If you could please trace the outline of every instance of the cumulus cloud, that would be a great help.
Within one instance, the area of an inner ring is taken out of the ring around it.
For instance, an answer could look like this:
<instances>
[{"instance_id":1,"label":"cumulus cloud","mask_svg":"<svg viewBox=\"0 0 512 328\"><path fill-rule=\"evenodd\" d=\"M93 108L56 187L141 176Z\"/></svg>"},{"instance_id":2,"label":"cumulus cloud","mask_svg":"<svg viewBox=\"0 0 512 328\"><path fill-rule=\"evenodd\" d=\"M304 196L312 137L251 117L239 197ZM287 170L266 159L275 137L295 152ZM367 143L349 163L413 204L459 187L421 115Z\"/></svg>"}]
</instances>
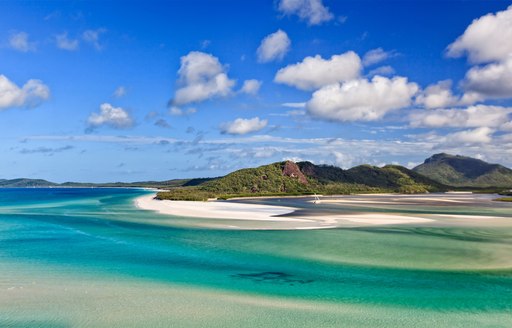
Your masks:
<instances>
[{"instance_id":1,"label":"cumulus cloud","mask_svg":"<svg viewBox=\"0 0 512 328\"><path fill-rule=\"evenodd\" d=\"M447 51L447 55L451 57L460 57L467 54L471 62L476 63L482 63L505 60L512 52L512 15L512 6L509 6L506 10L498 12L495 14L491 13L474 20L457 40L448 46Z\"/></svg>"},{"instance_id":2,"label":"cumulus cloud","mask_svg":"<svg viewBox=\"0 0 512 328\"><path fill-rule=\"evenodd\" d=\"M7 78L5 75L0 75L0 109L15 108L32 108L37 106L50 97L50 89L42 81L33 79L29 80L21 87L18 86Z\"/></svg>"},{"instance_id":3,"label":"cumulus cloud","mask_svg":"<svg viewBox=\"0 0 512 328\"><path fill-rule=\"evenodd\" d=\"M255 79L251 79L249 80L245 80L241 89L240 92L252 95L256 95L261 87L262 83L261 81Z\"/></svg>"},{"instance_id":4,"label":"cumulus cloud","mask_svg":"<svg viewBox=\"0 0 512 328\"><path fill-rule=\"evenodd\" d=\"M176 92L172 104L176 106L199 102L215 97L223 97L229 95L232 91L235 81L228 78L225 68L220 62L218 58L210 54L196 51L193 51L185 56L181 57L181 65L178 72L180 88Z\"/></svg>"},{"instance_id":5,"label":"cumulus cloud","mask_svg":"<svg viewBox=\"0 0 512 328\"><path fill-rule=\"evenodd\" d=\"M262 40L260 45L257 50L257 55L258 61L262 63L274 61L283 59L286 54L290 49L291 41L285 31L279 30L267 36Z\"/></svg>"},{"instance_id":6,"label":"cumulus cloud","mask_svg":"<svg viewBox=\"0 0 512 328\"><path fill-rule=\"evenodd\" d=\"M55 37L56 44L58 48L63 50L72 51L78 50L79 46L79 40L77 39L72 39L68 38L68 34L65 32L61 34L60 34Z\"/></svg>"},{"instance_id":7,"label":"cumulus cloud","mask_svg":"<svg viewBox=\"0 0 512 328\"><path fill-rule=\"evenodd\" d=\"M452 133L445 136L445 140L444 145L457 145L461 144L465 145L480 144L484 144L492 142L492 135L494 132L494 130L488 127L481 127L472 130L468 130Z\"/></svg>"},{"instance_id":8,"label":"cumulus cloud","mask_svg":"<svg viewBox=\"0 0 512 328\"><path fill-rule=\"evenodd\" d=\"M376 64L385 60L392 57L396 56L396 52L392 51L387 52L381 48L377 48L369 51L363 56L363 61L362 61L364 66L370 66Z\"/></svg>"},{"instance_id":9,"label":"cumulus cloud","mask_svg":"<svg viewBox=\"0 0 512 328\"><path fill-rule=\"evenodd\" d=\"M18 51L23 52L35 51L36 49L35 43L29 41L29 35L25 32L15 32L10 35L8 42L9 40L9 46L13 49Z\"/></svg>"},{"instance_id":10,"label":"cumulus cloud","mask_svg":"<svg viewBox=\"0 0 512 328\"><path fill-rule=\"evenodd\" d=\"M466 92L466 100L469 96L474 100L492 99L501 98L508 98L512 97L512 52L509 57L502 62L499 62L486 65L482 67L477 66L472 68L467 72L464 80L463 80L462 85Z\"/></svg>"},{"instance_id":11,"label":"cumulus cloud","mask_svg":"<svg viewBox=\"0 0 512 328\"><path fill-rule=\"evenodd\" d=\"M223 134L242 135L250 133L259 131L266 127L268 123L268 120L264 119L263 120L258 117L253 117L255 118L247 119L238 118L231 122L227 122L222 124L220 128Z\"/></svg>"},{"instance_id":12,"label":"cumulus cloud","mask_svg":"<svg viewBox=\"0 0 512 328\"><path fill-rule=\"evenodd\" d=\"M133 119L127 111L120 107L115 107L108 103L104 103L100 105L100 112L91 114L88 119L88 124L90 128L96 128L102 126L109 126L118 129L127 128L132 127L134 123Z\"/></svg>"},{"instance_id":13,"label":"cumulus cloud","mask_svg":"<svg viewBox=\"0 0 512 328\"><path fill-rule=\"evenodd\" d=\"M329 85L322 88L314 93L310 101L308 101L306 107L308 111L312 116L328 120L343 121L372 121L380 119L390 112L410 105L412 97L417 93L418 87L416 83L408 82L407 78L403 77L395 77L391 79L380 76L375 76L371 81L364 79L360 79L347 82Z\"/></svg>"},{"instance_id":14,"label":"cumulus cloud","mask_svg":"<svg viewBox=\"0 0 512 328\"><path fill-rule=\"evenodd\" d=\"M334 18L334 15L330 12L328 8L324 6L322 0L281 0L278 5L278 10L286 15L297 15L301 20L306 21L308 25L318 25L331 20Z\"/></svg>"},{"instance_id":15,"label":"cumulus cloud","mask_svg":"<svg viewBox=\"0 0 512 328\"><path fill-rule=\"evenodd\" d=\"M350 51L339 55L334 55L329 59L324 59L318 55L314 57L305 57L303 61L296 64L289 65L279 70L274 78L275 82L293 86L299 89L306 90L314 90L330 84L347 81L358 78L362 69L361 60L356 53Z\"/></svg>"},{"instance_id":16,"label":"cumulus cloud","mask_svg":"<svg viewBox=\"0 0 512 328\"><path fill-rule=\"evenodd\" d=\"M100 42L100 38L101 34L105 33L107 29L101 28L94 30L87 30L83 32L82 37L84 41L92 45L97 50L101 50L103 47Z\"/></svg>"},{"instance_id":17,"label":"cumulus cloud","mask_svg":"<svg viewBox=\"0 0 512 328\"><path fill-rule=\"evenodd\" d=\"M512 108L501 107L499 106L476 105L463 109L445 109L423 110L412 113L409 118L412 127L423 127L440 128L444 127L461 128L487 127L501 129L506 129L512 120L510 116L512 112Z\"/></svg>"},{"instance_id":18,"label":"cumulus cloud","mask_svg":"<svg viewBox=\"0 0 512 328\"><path fill-rule=\"evenodd\" d=\"M458 97L454 96L451 89L452 85L452 80L445 80L429 86L418 95L416 99L416 103L430 109L434 108L438 108L456 105L459 101Z\"/></svg>"},{"instance_id":19,"label":"cumulus cloud","mask_svg":"<svg viewBox=\"0 0 512 328\"><path fill-rule=\"evenodd\" d=\"M447 55L451 57L460 57L466 55L471 63L480 64L486 64L472 67L467 73L461 85L465 92L461 99L461 102L467 104L484 101L488 99L512 98L512 41L512 5L505 10L495 14L491 13L474 20L457 40L448 46L447 51Z\"/></svg>"}]
</instances>

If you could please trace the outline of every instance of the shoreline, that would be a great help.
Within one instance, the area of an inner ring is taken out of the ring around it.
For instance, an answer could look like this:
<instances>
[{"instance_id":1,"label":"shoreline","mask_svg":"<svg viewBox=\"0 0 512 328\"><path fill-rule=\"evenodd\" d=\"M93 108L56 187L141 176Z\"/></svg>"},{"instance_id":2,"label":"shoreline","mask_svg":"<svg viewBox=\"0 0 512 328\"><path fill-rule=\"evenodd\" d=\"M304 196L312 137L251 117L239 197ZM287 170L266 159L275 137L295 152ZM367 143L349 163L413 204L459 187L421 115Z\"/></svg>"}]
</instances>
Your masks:
<instances>
[{"instance_id":1,"label":"shoreline","mask_svg":"<svg viewBox=\"0 0 512 328\"><path fill-rule=\"evenodd\" d=\"M203 202L162 200L154 199L155 195L147 195L138 197L134 201L135 205L140 209L155 211L161 214L184 217L215 219L250 220L273 221L291 221L296 219L285 217L279 217L281 215L293 213L297 208L281 206L235 203L227 201L207 201Z\"/></svg>"},{"instance_id":2,"label":"shoreline","mask_svg":"<svg viewBox=\"0 0 512 328\"><path fill-rule=\"evenodd\" d=\"M302 215L297 213L298 208L282 206L244 203L225 201L207 201L203 202L160 200L154 199L155 194L142 196L134 199L134 205L141 210L147 210L166 215L171 219L189 219L190 224L195 224L207 228L262 230L302 230L323 229L345 227L357 227L385 225L420 224L435 222L436 220L430 218L392 213L372 213L366 212L356 213L317 215ZM206 222L197 222L198 219Z\"/></svg>"}]
</instances>

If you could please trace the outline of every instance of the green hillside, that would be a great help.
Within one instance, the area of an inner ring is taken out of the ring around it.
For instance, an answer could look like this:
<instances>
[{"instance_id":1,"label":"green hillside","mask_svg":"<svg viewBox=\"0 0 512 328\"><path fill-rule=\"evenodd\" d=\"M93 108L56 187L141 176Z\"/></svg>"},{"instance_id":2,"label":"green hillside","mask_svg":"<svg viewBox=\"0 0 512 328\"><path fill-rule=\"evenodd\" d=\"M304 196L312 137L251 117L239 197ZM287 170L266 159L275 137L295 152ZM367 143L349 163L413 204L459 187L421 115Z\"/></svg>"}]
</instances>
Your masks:
<instances>
[{"instance_id":1,"label":"green hillside","mask_svg":"<svg viewBox=\"0 0 512 328\"><path fill-rule=\"evenodd\" d=\"M192 188L174 188L167 192L160 192L157 197L161 199L186 200L205 200L211 198L223 198L253 196L321 194L342 194L388 192L411 193L419 193L446 190L445 186L408 169L400 166L387 166L382 168L366 165L360 166L347 170L332 166L320 165L315 165L309 162L302 162L296 163L287 161L274 163L256 168L241 169L223 177Z\"/></svg>"},{"instance_id":2,"label":"green hillside","mask_svg":"<svg viewBox=\"0 0 512 328\"><path fill-rule=\"evenodd\" d=\"M442 153L436 154L429 158L422 164L414 168L414 171L443 184L459 187L499 187L512 188L512 170L498 164L490 164L481 160L469 157Z\"/></svg>"},{"instance_id":3,"label":"green hillside","mask_svg":"<svg viewBox=\"0 0 512 328\"><path fill-rule=\"evenodd\" d=\"M447 187L424 176L404 167L396 165L388 165L381 168L368 165L362 165L349 169L347 172L353 181L353 182L370 186L378 187L402 193L419 193L439 191L446 189Z\"/></svg>"}]
</instances>

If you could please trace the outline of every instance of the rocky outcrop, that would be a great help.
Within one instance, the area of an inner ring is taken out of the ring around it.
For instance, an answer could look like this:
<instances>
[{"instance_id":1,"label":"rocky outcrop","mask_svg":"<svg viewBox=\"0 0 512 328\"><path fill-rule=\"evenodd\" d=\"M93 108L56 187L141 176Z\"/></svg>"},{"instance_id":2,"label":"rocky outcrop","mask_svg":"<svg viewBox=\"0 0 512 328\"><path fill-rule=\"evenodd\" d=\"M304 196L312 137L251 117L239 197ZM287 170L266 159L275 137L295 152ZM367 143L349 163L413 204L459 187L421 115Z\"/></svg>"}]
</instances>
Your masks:
<instances>
[{"instance_id":1,"label":"rocky outcrop","mask_svg":"<svg viewBox=\"0 0 512 328\"><path fill-rule=\"evenodd\" d=\"M302 184L307 185L308 181L306 177L301 171L297 164L291 161L286 161L282 170L282 174L285 176L292 177L290 178L295 178Z\"/></svg>"}]
</instances>

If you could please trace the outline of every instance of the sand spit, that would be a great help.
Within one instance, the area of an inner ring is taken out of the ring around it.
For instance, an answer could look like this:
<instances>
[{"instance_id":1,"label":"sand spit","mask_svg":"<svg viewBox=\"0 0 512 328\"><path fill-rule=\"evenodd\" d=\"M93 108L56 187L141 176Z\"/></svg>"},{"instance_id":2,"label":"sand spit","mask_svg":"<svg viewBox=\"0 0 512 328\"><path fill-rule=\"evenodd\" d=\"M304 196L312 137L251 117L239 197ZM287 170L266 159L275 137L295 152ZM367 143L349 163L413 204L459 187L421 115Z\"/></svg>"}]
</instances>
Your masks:
<instances>
[{"instance_id":1,"label":"sand spit","mask_svg":"<svg viewBox=\"0 0 512 328\"><path fill-rule=\"evenodd\" d=\"M136 198L135 203L139 209L150 210L176 217L183 217L209 219L210 223L204 227L215 227L215 220L222 220L223 223L218 225L219 228L242 229L324 229L330 228L362 226L408 224L421 224L435 221L429 218L389 213L357 213L318 215L293 215L297 208L290 207L243 203L226 201L213 201L203 202L156 200L153 195ZM253 225L244 224L240 225L234 224L226 225L224 220L243 221L250 221ZM276 223L280 223L277 228Z\"/></svg>"}]
</instances>

